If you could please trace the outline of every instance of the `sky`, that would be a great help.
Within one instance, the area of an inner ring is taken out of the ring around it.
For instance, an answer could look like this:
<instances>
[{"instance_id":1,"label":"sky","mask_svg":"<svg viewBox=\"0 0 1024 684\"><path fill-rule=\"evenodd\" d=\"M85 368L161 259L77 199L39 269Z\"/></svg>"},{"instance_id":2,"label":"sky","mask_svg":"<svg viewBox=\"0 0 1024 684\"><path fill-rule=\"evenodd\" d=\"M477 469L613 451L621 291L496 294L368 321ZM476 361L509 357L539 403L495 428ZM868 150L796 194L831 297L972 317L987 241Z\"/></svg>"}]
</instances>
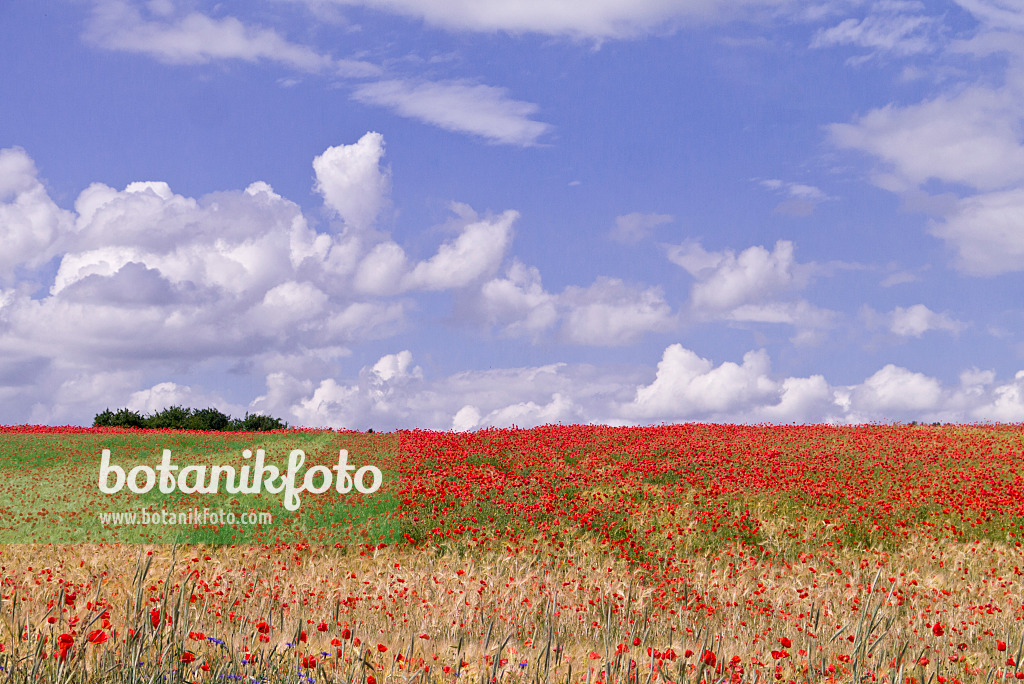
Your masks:
<instances>
[{"instance_id":1,"label":"sky","mask_svg":"<svg viewBox=\"0 0 1024 684\"><path fill-rule=\"evenodd\" d=\"M106 407L151 412L173 405L264 413L307 427L462 430L547 424L971 422L1024 422L1024 6L1014 0L592 0L77 0L0 3L0 424L87 424Z\"/></svg>"}]
</instances>

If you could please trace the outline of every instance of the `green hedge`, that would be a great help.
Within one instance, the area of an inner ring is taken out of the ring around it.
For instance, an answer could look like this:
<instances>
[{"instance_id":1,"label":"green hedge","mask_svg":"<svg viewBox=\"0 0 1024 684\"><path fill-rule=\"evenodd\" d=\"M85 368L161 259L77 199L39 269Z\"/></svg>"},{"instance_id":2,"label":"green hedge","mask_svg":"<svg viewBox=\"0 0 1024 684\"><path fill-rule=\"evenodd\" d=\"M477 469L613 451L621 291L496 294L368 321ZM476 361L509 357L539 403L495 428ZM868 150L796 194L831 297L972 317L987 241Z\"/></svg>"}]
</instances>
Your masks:
<instances>
[{"instance_id":1,"label":"green hedge","mask_svg":"<svg viewBox=\"0 0 1024 684\"><path fill-rule=\"evenodd\" d=\"M123 407L115 412L108 408L95 416L93 427L109 427L230 431L260 432L287 428L288 424L280 419L266 415L246 413L244 418L233 418L214 408L194 409L177 406L172 406L148 416Z\"/></svg>"}]
</instances>

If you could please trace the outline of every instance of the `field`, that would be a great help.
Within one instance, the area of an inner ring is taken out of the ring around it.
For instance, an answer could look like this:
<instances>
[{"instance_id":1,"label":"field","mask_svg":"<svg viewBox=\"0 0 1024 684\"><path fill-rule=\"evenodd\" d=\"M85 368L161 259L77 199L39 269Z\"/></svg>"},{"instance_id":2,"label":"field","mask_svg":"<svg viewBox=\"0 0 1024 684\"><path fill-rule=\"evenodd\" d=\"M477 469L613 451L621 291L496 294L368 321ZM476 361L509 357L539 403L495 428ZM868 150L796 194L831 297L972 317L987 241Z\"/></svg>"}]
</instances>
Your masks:
<instances>
[{"instance_id":1,"label":"field","mask_svg":"<svg viewBox=\"0 0 1024 684\"><path fill-rule=\"evenodd\" d=\"M478 682L873 682L938 684L1024 679L1024 458L1024 429L1019 426L746 426L678 425L645 428L559 427L467 433L287 431L260 435L13 427L0 429L0 676L10 682L300 681L387 684ZM373 494L304 493L300 510L287 511L279 494L101 493L97 485L99 454L105 447L123 468L156 463L166 447L180 463L237 463L243 449L266 449L268 459L283 467L290 449L304 449L307 465L335 463L340 449L383 472L383 487ZM102 525L100 514L142 509L180 511L200 508L272 514L273 525Z\"/></svg>"}]
</instances>

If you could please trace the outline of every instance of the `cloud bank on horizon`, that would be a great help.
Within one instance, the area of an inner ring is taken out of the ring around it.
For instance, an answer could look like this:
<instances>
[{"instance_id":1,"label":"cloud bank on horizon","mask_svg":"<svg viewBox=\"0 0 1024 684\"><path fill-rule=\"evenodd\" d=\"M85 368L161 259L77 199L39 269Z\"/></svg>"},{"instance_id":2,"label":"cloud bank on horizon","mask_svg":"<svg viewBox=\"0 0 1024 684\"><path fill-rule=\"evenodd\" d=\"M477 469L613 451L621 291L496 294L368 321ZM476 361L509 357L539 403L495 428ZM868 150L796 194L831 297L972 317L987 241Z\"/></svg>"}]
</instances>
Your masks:
<instances>
[{"instance_id":1,"label":"cloud bank on horizon","mask_svg":"<svg viewBox=\"0 0 1024 684\"><path fill-rule=\"evenodd\" d=\"M980 421L1024 421L1024 130L1024 10L1000 0L959 0L950 3L771 0L610 0L591 6L555 1L314 0L237 5L199 2L96 0L79 13L41 23L22 7L4 25L36 43L49 32L72 36L65 60L37 48L23 64L0 56L0 95L14 113L0 140L0 423L85 423L106 406L152 411L174 404L269 413L305 426L457 429L553 423Z\"/></svg>"}]
</instances>

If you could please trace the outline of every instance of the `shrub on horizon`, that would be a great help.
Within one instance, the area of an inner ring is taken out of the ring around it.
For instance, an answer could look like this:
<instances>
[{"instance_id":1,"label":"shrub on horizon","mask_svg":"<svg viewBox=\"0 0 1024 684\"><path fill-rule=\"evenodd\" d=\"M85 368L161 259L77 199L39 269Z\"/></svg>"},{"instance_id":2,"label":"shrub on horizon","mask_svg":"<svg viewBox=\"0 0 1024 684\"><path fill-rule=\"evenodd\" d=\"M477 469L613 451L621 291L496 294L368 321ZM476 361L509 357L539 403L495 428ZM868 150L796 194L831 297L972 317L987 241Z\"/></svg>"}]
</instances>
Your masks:
<instances>
[{"instance_id":1,"label":"shrub on horizon","mask_svg":"<svg viewBox=\"0 0 1024 684\"><path fill-rule=\"evenodd\" d=\"M94 417L93 427L112 427L162 429L180 429L206 431L235 431L256 432L287 428L288 424L278 418L266 415L246 413L243 419L234 419L215 408L193 409L180 406L172 406L150 415L144 415L126 408L113 412L108 408Z\"/></svg>"}]
</instances>

